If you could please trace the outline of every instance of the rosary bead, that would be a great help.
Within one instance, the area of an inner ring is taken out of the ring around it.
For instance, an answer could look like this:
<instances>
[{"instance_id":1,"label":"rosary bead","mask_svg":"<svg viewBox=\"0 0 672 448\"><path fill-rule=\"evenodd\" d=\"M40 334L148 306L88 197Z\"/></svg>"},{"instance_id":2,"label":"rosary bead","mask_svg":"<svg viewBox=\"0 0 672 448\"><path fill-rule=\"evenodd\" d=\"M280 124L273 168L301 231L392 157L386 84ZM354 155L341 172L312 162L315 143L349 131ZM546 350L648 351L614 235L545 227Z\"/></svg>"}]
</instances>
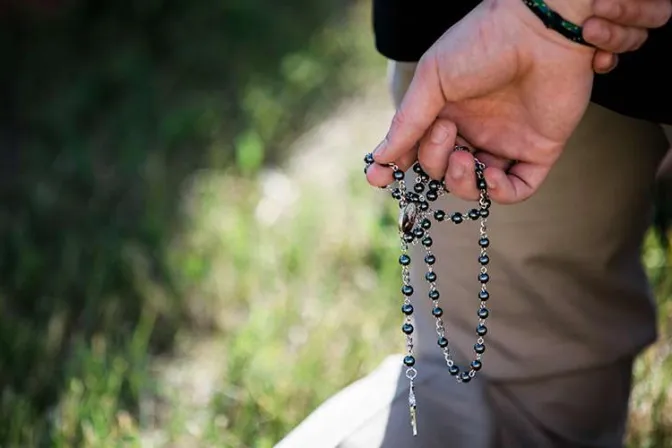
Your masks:
<instances>
[{"instance_id":1,"label":"rosary bead","mask_svg":"<svg viewBox=\"0 0 672 448\"><path fill-rule=\"evenodd\" d=\"M402 254L399 258L399 264L401 264L403 266L408 266L411 262L411 257L405 254Z\"/></svg>"},{"instance_id":2,"label":"rosary bead","mask_svg":"<svg viewBox=\"0 0 672 448\"><path fill-rule=\"evenodd\" d=\"M480 273L478 277L480 283L484 284L488 283L490 278L488 273Z\"/></svg>"},{"instance_id":3,"label":"rosary bead","mask_svg":"<svg viewBox=\"0 0 672 448\"><path fill-rule=\"evenodd\" d=\"M435 307L432 311L432 315L435 317L440 317L443 315L443 311L442 308L438 307Z\"/></svg>"},{"instance_id":4,"label":"rosary bead","mask_svg":"<svg viewBox=\"0 0 672 448\"><path fill-rule=\"evenodd\" d=\"M406 323L402 325L402 331L404 334L409 335L413 333L414 329L413 325Z\"/></svg>"},{"instance_id":5,"label":"rosary bead","mask_svg":"<svg viewBox=\"0 0 672 448\"><path fill-rule=\"evenodd\" d=\"M413 294L414 290L412 286L410 285L403 285L401 289L402 294L406 296L410 296Z\"/></svg>"},{"instance_id":6,"label":"rosary bead","mask_svg":"<svg viewBox=\"0 0 672 448\"><path fill-rule=\"evenodd\" d=\"M438 193L435 191L431 191L431 190L427 192L425 196L428 201L434 201L438 199Z\"/></svg>"},{"instance_id":7,"label":"rosary bead","mask_svg":"<svg viewBox=\"0 0 672 448\"><path fill-rule=\"evenodd\" d=\"M429 291L428 296L431 300L438 300L440 296L439 290L433 289Z\"/></svg>"},{"instance_id":8,"label":"rosary bead","mask_svg":"<svg viewBox=\"0 0 672 448\"><path fill-rule=\"evenodd\" d=\"M413 171L418 174L423 174L424 172L421 166L417 161L413 166Z\"/></svg>"},{"instance_id":9,"label":"rosary bead","mask_svg":"<svg viewBox=\"0 0 672 448\"><path fill-rule=\"evenodd\" d=\"M463 221L463 217L461 213L457 212L451 216L452 223L459 224Z\"/></svg>"},{"instance_id":10,"label":"rosary bead","mask_svg":"<svg viewBox=\"0 0 672 448\"><path fill-rule=\"evenodd\" d=\"M392 197L396 200L397 200L401 199L402 195L400 190L398 188L394 188L391 192Z\"/></svg>"},{"instance_id":11,"label":"rosary bead","mask_svg":"<svg viewBox=\"0 0 672 448\"><path fill-rule=\"evenodd\" d=\"M424 172L422 173L420 173L420 178L423 183L427 183L429 180L429 176Z\"/></svg>"},{"instance_id":12,"label":"rosary bead","mask_svg":"<svg viewBox=\"0 0 672 448\"><path fill-rule=\"evenodd\" d=\"M489 209L491 205L491 200L487 198L482 201L482 208L484 209Z\"/></svg>"},{"instance_id":13,"label":"rosary bead","mask_svg":"<svg viewBox=\"0 0 672 448\"><path fill-rule=\"evenodd\" d=\"M481 208L479 211L480 216L483 218L487 218L489 215L489 210L486 208Z\"/></svg>"},{"instance_id":14,"label":"rosary bead","mask_svg":"<svg viewBox=\"0 0 672 448\"><path fill-rule=\"evenodd\" d=\"M428 219L426 218L422 220L420 224L422 228L426 230L431 228L431 221Z\"/></svg>"},{"instance_id":15,"label":"rosary bead","mask_svg":"<svg viewBox=\"0 0 672 448\"><path fill-rule=\"evenodd\" d=\"M467 383L471 381L471 377L468 372L464 371L466 372L462 372L460 377L463 383Z\"/></svg>"},{"instance_id":16,"label":"rosary bead","mask_svg":"<svg viewBox=\"0 0 672 448\"><path fill-rule=\"evenodd\" d=\"M418 193L422 193L424 190L424 184L420 183L418 183L414 185L414 191Z\"/></svg>"},{"instance_id":17,"label":"rosary bead","mask_svg":"<svg viewBox=\"0 0 672 448\"><path fill-rule=\"evenodd\" d=\"M477 313L479 318L484 319L488 318L489 314L489 310L486 308L480 308Z\"/></svg>"},{"instance_id":18,"label":"rosary bead","mask_svg":"<svg viewBox=\"0 0 672 448\"><path fill-rule=\"evenodd\" d=\"M417 228L413 230L413 235L417 238L421 238L423 237L425 232L424 231L422 228Z\"/></svg>"},{"instance_id":19,"label":"rosary bead","mask_svg":"<svg viewBox=\"0 0 672 448\"><path fill-rule=\"evenodd\" d=\"M408 356L405 356L403 361L406 366L408 367L412 367L414 366L416 361L414 357L410 355L406 355Z\"/></svg>"},{"instance_id":20,"label":"rosary bead","mask_svg":"<svg viewBox=\"0 0 672 448\"><path fill-rule=\"evenodd\" d=\"M371 164L375 162L374 161L373 154L371 153L367 153L364 158L364 162L367 164Z\"/></svg>"},{"instance_id":21,"label":"rosary bead","mask_svg":"<svg viewBox=\"0 0 672 448\"><path fill-rule=\"evenodd\" d=\"M393 176L395 180L403 180L405 176L404 172L400 170L396 170L398 171L394 171Z\"/></svg>"},{"instance_id":22,"label":"rosary bead","mask_svg":"<svg viewBox=\"0 0 672 448\"><path fill-rule=\"evenodd\" d=\"M425 279L429 282L434 282L437 280L437 276L435 272L430 271L425 274Z\"/></svg>"},{"instance_id":23,"label":"rosary bead","mask_svg":"<svg viewBox=\"0 0 672 448\"><path fill-rule=\"evenodd\" d=\"M408 243L411 243L414 239L414 238L413 234L409 233L405 233L403 236L404 241Z\"/></svg>"},{"instance_id":24,"label":"rosary bead","mask_svg":"<svg viewBox=\"0 0 672 448\"><path fill-rule=\"evenodd\" d=\"M479 336L485 336L487 333L487 327L483 324L479 324L477 327L476 331Z\"/></svg>"},{"instance_id":25,"label":"rosary bead","mask_svg":"<svg viewBox=\"0 0 672 448\"><path fill-rule=\"evenodd\" d=\"M479 262L480 264L485 266L486 265L489 263L489 256L486 254L482 254L484 255L479 256Z\"/></svg>"},{"instance_id":26,"label":"rosary bead","mask_svg":"<svg viewBox=\"0 0 672 448\"><path fill-rule=\"evenodd\" d=\"M485 345L483 344L478 343L474 345L474 351L478 354L483 354L485 350Z\"/></svg>"},{"instance_id":27,"label":"rosary bead","mask_svg":"<svg viewBox=\"0 0 672 448\"><path fill-rule=\"evenodd\" d=\"M417 193L408 191L406 194L407 199L411 202L417 202L420 200L420 196Z\"/></svg>"},{"instance_id":28,"label":"rosary bead","mask_svg":"<svg viewBox=\"0 0 672 448\"><path fill-rule=\"evenodd\" d=\"M407 304L403 304L401 308L402 309L402 313L406 315L412 315L414 311L414 310L413 306L409 303L405 303Z\"/></svg>"},{"instance_id":29,"label":"rosary bead","mask_svg":"<svg viewBox=\"0 0 672 448\"><path fill-rule=\"evenodd\" d=\"M473 360L471 363L471 367L474 371L478 371L481 370L482 366L482 362L479 360Z\"/></svg>"},{"instance_id":30,"label":"rosary bead","mask_svg":"<svg viewBox=\"0 0 672 448\"><path fill-rule=\"evenodd\" d=\"M448 339L444 337L440 337L437 341L437 343L439 346L439 347L443 348L447 347L449 343Z\"/></svg>"},{"instance_id":31,"label":"rosary bead","mask_svg":"<svg viewBox=\"0 0 672 448\"><path fill-rule=\"evenodd\" d=\"M479 299L482 301L487 301L489 298L489 292L486 290L481 290L479 293Z\"/></svg>"},{"instance_id":32,"label":"rosary bead","mask_svg":"<svg viewBox=\"0 0 672 448\"><path fill-rule=\"evenodd\" d=\"M427 211L429 209L429 205L428 202L424 201L421 201L419 206L421 211Z\"/></svg>"},{"instance_id":33,"label":"rosary bead","mask_svg":"<svg viewBox=\"0 0 672 448\"><path fill-rule=\"evenodd\" d=\"M481 237L483 238L479 239L479 246L483 248L485 248L489 247L490 242L488 238L486 237Z\"/></svg>"},{"instance_id":34,"label":"rosary bead","mask_svg":"<svg viewBox=\"0 0 672 448\"><path fill-rule=\"evenodd\" d=\"M424 262L429 265L433 265L436 261L436 257L432 254L427 254L424 258Z\"/></svg>"},{"instance_id":35,"label":"rosary bead","mask_svg":"<svg viewBox=\"0 0 672 448\"><path fill-rule=\"evenodd\" d=\"M479 213L477 209L471 209L470 211L469 209L468 215L470 219L475 220L479 217Z\"/></svg>"},{"instance_id":36,"label":"rosary bead","mask_svg":"<svg viewBox=\"0 0 672 448\"><path fill-rule=\"evenodd\" d=\"M428 248L432 246L433 242L432 238L428 236L426 236L422 241L423 246L428 247Z\"/></svg>"},{"instance_id":37,"label":"rosary bead","mask_svg":"<svg viewBox=\"0 0 672 448\"><path fill-rule=\"evenodd\" d=\"M442 210L437 210L434 212L434 216L437 221L442 221L445 219L446 213Z\"/></svg>"},{"instance_id":38,"label":"rosary bead","mask_svg":"<svg viewBox=\"0 0 672 448\"><path fill-rule=\"evenodd\" d=\"M430 190L431 190L435 191L440 189L441 187L441 182L438 181L433 179L433 180L430 181L428 186Z\"/></svg>"},{"instance_id":39,"label":"rosary bead","mask_svg":"<svg viewBox=\"0 0 672 448\"><path fill-rule=\"evenodd\" d=\"M449 367L449 373L454 376L458 375L460 371L459 367L454 364Z\"/></svg>"},{"instance_id":40,"label":"rosary bead","mask_svg":"<svg viewBox=\"0 0 672 448\"><path fill-rule=\"evenodd\" d=\"M477 180L477 188L480 190L482 190L486 189L487 185L485 180L481 178L480 178L478 179Z\"/></svg>"}]
</instances>

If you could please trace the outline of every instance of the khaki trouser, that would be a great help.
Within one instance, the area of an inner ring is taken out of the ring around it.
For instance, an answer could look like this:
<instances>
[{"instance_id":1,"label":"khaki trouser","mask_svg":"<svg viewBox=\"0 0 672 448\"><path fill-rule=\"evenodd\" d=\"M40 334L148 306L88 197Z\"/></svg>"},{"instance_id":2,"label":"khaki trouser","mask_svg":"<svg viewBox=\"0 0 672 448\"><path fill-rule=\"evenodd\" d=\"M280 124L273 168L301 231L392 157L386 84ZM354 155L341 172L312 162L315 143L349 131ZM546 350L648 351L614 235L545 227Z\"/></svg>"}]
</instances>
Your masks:
<instances>
[{"instance_id":1,"label":"khaki trouser","mask_svg":"<svg viewBox=\"0 0 672 448\"><path fill-rule=\"evenodd\" d=\"M278 444L276 448L480 448L621 447L627 416L633 358L656 338L655 310L639 255L642 237L648 226L653 180L668 146L660 126L627 118L592 104L541 190L531 199L516 206L492 206L489 222L491 265L489 330L483 371L468 385L457 384L447 371L438 348L421 269L414 270L418 365L417 394L419 435L412 437L408 412L408 384L399 356L390 356L374 372L334 395ZM477 229L466 225L452 226L433 230L434 250L447 330L456 358L463 364L471 358L477 307ZM397 106L413 76L414 64L391 63L390 81ZM470 209L470 205L447 195L439 201L439 208L449 211Z\"/></svg>"}]
</instances>

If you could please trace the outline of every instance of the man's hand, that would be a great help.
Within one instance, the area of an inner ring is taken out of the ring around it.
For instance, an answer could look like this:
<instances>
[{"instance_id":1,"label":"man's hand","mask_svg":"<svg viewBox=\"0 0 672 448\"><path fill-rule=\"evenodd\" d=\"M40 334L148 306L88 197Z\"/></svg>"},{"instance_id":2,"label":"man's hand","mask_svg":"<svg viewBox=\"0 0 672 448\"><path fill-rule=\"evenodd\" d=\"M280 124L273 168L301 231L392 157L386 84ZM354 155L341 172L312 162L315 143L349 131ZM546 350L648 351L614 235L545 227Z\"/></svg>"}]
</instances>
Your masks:
<instances>
[{"instance_id":1,"label":"man's hand","mask_svg":"<svg viewBox=\"0 0 672 448\"><path fill-rule=\"evenodd\" d=\"M617 54L637 50L646 40L648 36L648 29L658 28L666 24L672 15L672 0L593 0L593 16L583 23L583 36L585 40L598 48L593 60L593 68L596 73L607 73L615 68L617 64Z\"/></svg>"},{"instance_id":2,"label":"man's hand","mask_svg":"<svg viewBox=\"0 0 672 448\"><path fill-rule=\"evenodd\" d=\"M547 175L584 113L589 101L593 78L592 61L594 49L571 42L543 25L520 0L485 0L442 36L424 55L386 137L373 154L376 163L368 170L367 179L374 186L385 186L392 182L391 168L380 165L394 162L405 170L417 159L430 176L439 179L445 176L446 187L457 197L474 200L477 196L473 156L465 151L452 152L458 132L465 141L496 158L519 161L506 173L502 167L489 164L484 173L491 199L501 203L515 203L526 199L535 192ZM590 14L590 3L587 8L559 12L576 23L585 20Z\"/></svg>"}]
</instances>

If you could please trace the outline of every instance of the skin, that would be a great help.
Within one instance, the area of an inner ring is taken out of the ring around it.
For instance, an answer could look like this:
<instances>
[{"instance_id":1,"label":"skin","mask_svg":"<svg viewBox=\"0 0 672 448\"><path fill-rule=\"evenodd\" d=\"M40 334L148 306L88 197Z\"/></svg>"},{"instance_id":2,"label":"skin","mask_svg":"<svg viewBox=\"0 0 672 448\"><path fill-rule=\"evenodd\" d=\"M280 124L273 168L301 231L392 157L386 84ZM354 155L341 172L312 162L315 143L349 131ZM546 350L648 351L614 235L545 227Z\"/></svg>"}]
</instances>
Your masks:
<instances>
[{"instance_id":1,"label":"skin","mask_svg":"<svg viewBox=\"0 0 672 448\"><path fill-rule=\"evenodd\" d=\"M388 134L374 152L374 158L379 164L370 168L366 177L372 185L383 186L392 182L391 171L385 164L394 162L404 170L417 159L432 177L439 179L445 176L446 185L455 196L472 200L477 197L473 169L473 155L451 150L456 143L479 148L478 158L487 165L485 176L493 200L502 203L514 203L527 199L542 183L586 109L590 96L596 59L608 53L573 43L545 27L519 0L486 0L442 36L421 59L413 81L391 124ZM643 42L641 32L627 32L630 23L655 26L667 19L651 12L656 4L661 13L660 0L644 0L647 13L623 5L609 11L602 3L627 2L632 5L635 0L548 0L549 5L573 23L585 23L596 30L583 35L595 42L601 39L606 49L635 48ZM606 17L593 20L595 8ZM609 20L621 20L620 28L611 26ZM601 33L606 20L609 33ZM518 161L510 170L509 159Z\"/></svg>"}]
</instances>

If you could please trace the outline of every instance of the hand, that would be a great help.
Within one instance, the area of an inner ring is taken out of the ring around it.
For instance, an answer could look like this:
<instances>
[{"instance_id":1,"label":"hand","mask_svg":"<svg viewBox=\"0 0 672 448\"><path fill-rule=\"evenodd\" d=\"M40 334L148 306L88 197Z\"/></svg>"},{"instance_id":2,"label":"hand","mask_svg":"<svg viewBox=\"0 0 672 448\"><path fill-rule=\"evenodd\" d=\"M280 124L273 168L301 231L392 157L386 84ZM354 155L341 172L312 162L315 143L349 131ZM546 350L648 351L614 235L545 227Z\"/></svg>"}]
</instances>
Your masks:
<instances>
[{"instance_id":1,"label":"hand","mask_svg":"<svg viewBox=\"0 0 672 448\"><path fill-rule=\"evenodd\" d=\"M618 61L617 54L637 50L648 39L648 29L658 28L666 24L672 15L672 0L593 0L593 16L583 23L583 36L585 40L598 48L593 60L593 68L596 73L608 73L616 67Z\"/></svg>"},{"instance_id":2,"label":"hand","mask_svg":"<svg viewBox=\"0 0 672 448\"><path fill-rule=\"evenodd\" d=\"M375 164L367 171L368 182L376 186L385 186L392 182L392 169L382 165L393 162L406 170L417 159L429 175L437 179L445 177L446 186L456 196L470 200L478 198L473 156L466 152L452 152L457 133L475 147L501 159L519 161L507 173L499 166L488 166L484 173L492 200L502 203L514 203L527 199L539 187L583 115L588 104L593 80L592 61L594 49L571 42L543 25L520 0L485 0L448 31L428 50L419 63L413 80L393 120L387 136L374 153Z\"/></svg>"}]
</instances>

